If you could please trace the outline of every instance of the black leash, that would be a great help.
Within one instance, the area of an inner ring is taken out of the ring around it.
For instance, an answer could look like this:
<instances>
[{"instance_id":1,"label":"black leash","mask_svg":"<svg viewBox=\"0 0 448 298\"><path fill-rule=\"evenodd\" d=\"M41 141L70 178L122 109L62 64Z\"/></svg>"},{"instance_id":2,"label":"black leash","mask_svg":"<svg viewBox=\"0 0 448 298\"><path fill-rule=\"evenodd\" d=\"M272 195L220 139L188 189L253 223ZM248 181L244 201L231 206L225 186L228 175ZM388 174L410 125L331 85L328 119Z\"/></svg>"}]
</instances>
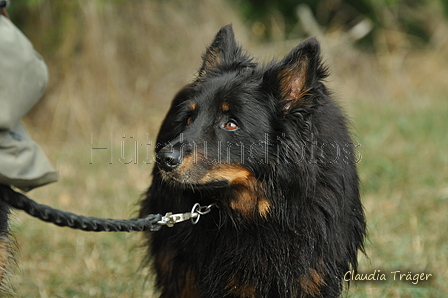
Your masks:
<instances>
[{"instance_id":1,"label":"black leash","mask_svg":"<svg viewBox=\"0 0 448 298\"><path fill-rule=\"evenodd\" d=\"M160 214L151 214L144 218L135 218L126 220L114 219L108 219L82 216L52 208L46 205L39 204L23 194L16 192L7 186L0 185L0 198L16 209L22 210L32 216L62 227L68 227L85 231L100 232L121 232L144 231L158 231L164 225L171 227L175 224L187 220L191 220L192 224L196 224L199 220L200 216L208 213L217 205L202 206L197 203L193 206L191 212L177 214L167 213L164 217Z\"/></svg>"}]
</instances>

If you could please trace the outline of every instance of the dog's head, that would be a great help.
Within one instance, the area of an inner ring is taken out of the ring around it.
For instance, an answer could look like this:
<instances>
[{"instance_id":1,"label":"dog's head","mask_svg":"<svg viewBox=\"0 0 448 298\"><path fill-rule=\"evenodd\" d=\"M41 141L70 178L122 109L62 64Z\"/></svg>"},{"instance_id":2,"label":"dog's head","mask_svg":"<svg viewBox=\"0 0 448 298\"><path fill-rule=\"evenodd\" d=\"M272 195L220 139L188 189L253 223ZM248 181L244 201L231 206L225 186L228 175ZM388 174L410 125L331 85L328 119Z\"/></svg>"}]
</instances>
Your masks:
<instances>
[{"instance_id":1,"label":"dog's head","mask_svg":"<svg viewBox=\"0 0 448 298\"><path fill-rule=\"evenodd\" d=\"M300 129L297 119L304 119L317 103L318 94L323 87L320 80L326 76L325 69L321 66L319 44L314 38L305 41L295 48L284 59L260 66L235 43L233 29L229 24L220 30L203 56L203 61L196 80L178 93L163 125L158 139L157 162L162 178L167 181L190 187L220 187L235 186L254 187L266 173L265 168L277 162L279 153L275 146L285 133L286 122L291 127L291 122Z\"/></svg>"}]
</instances>

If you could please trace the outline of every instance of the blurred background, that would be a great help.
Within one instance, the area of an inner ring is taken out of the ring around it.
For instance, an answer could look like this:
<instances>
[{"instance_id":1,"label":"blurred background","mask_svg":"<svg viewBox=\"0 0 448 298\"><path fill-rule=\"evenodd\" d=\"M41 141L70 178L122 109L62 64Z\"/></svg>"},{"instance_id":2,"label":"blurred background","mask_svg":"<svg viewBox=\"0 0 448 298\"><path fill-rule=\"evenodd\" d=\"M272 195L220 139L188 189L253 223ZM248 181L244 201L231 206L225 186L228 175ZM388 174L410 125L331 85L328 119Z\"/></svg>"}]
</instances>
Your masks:
<instances>
[{"instance_id":1,"label":"blurred background","mask_svg":"<svg viewBox=\"0 0 448 298\"><path fill-rule=\"evenodd\" d=\"M84 215L121 218L136 217L141 195L149 185L155 136L175 92L192 80L201 63L201 55L220 27L232 22L238 42L261 61L280 58L306 37L317 36L322 44L324 59L332 72L327 82L353 122L353 134L362 158L358 166L362 184L362 196L368 222L369 238L366 244L367 257L361 254L359 272L372 273L376 270L387 274L388 282L353 282L346 297L443 297L448 291L448 98L448 0L280 0L276 1L258 0L144 0L137 1L113 0L12 0L9 12L12 20L29 38L46 61L50 71L50 82L45 96L24 120L29 132L43 148L60 174L60 182L31 191L30 196L40 202ZM144 251L139 233L85 233L44 224L19 212L14 212L12 227L17 243L16 264L12 264L10 282L16 297L152 297L152 275L140 265ZM392 271L433 274L428 282L393 281Z\"/></svg>"}]
</instances>

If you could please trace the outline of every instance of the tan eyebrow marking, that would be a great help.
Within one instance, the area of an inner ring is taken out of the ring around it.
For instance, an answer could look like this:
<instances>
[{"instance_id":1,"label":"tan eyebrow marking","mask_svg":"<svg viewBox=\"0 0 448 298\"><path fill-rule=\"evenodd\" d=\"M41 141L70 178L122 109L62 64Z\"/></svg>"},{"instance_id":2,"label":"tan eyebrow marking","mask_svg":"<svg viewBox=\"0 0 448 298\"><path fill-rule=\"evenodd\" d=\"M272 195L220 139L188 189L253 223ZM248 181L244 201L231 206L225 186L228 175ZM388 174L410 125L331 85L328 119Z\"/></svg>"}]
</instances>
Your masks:
<instances>
[{"instance_id":1,"label":"tan eyebrow marking","mask_svg":"<svg viewBox=\"0 0 448 298\"><path fill-rule=\"evenodd\" d=\"M221 107L222 111L223 111L225 112L230 110L230 106L228 102L224 101L221 105Z\"/></svg>"},{"instance_id":2,"label":"tan eyebrow marking","mask_svg":"<svg viewBox=\"0 0 448 298\"><path fill-rule=\"evenodd\" d=\"M194 102L189 105L189 109L190 111L194 111L197 107L197 104Z\"/></svg>"}]
</instances>

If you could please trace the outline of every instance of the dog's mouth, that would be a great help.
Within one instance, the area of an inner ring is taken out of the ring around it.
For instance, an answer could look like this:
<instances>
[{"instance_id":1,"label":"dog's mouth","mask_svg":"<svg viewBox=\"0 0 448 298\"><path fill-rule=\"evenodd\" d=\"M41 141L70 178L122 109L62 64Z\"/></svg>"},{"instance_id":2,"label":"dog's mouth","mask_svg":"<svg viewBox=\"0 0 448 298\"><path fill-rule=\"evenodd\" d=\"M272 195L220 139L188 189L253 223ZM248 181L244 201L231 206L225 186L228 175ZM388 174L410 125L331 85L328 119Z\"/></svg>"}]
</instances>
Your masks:
<instances>
[{"instance_id":1,"label":"dog's mouth","mask_svg":"<svg viewBox=\"0 0 448 298\"><path fill-rule=\"evenodd\" d=\"M201 188L221 188L244 183L253 176L252 172L241 164L221 163L210 164L202 163L190 163L188 157L183 160L181 165L173 169L169 170L163 167L159 166L160 172L163 180L170 183L177 183L188 187Z\"/></svg>"},{"instance_id":2,"label":"dog's mouth","mask_svg":"<svg viewBox=\"0 0 448 298\"><path fill-rule=\"evenodd\" d=\"M160 168L160 172L164 181L170 183L174 183L184 187L198 189L204 189L223 188L228 187L232 184L230 180L223 177L219 175L215 176L211 173L204 172L200 171L196 172L190 170L185 172L179 171L172 171L168 172Z\"/></svg>"},{"instance_id":3,"label":"dog's mouth","mask_svg":"<svg viewBox=\"0 0 448 298\"><path fill-rule=\"evenodd\" d=\"M183 186L185 187L198 189L202 189L219 188L228 187L231 183L227 180L218 180L204 181L193 176L187 175L183 175L176 172L167 172L161 169L160 172L164 181L169 183L176 184L181 187Z\"/></svg>"},{"instance_id":4,"label":"dog's mouth","mask_svg":"<svg viewBox=\"0 0 448 298\"><path fill-rule=\"evenodd\" d=\"M191 187L191 188L199 190L208 190L221 189L226 188L230 186L230 183L227 181L212 181L214 182L210 182L203 184L193 184L189 183L187 184L179 182L185 186Z\"/></svg>"}]
</instances>

